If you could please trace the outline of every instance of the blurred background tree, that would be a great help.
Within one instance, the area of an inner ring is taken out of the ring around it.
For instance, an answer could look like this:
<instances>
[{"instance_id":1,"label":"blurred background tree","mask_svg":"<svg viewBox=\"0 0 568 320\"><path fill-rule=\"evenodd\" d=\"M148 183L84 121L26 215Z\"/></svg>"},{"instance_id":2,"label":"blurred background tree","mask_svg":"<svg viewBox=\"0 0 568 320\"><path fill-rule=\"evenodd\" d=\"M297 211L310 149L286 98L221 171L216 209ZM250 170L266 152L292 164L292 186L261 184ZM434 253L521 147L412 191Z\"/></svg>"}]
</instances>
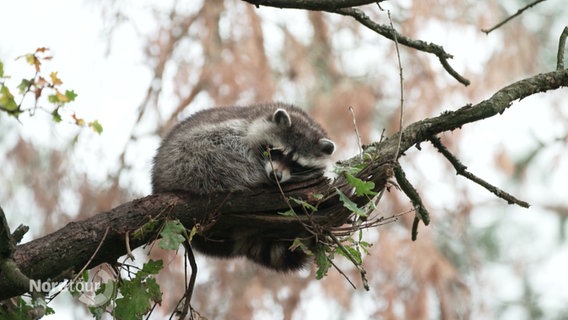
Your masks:
<instances>
[{"instance_id":1,"label":"blurred background tree","mask_svg":"<svg viewBox=\"0 0 568 320\"><path fill-rule=\"evenodd\" d=\"M338 145L337 160L357 154L357 140L348 106L353 106L363 144L379 140L384 129L388 135L399 130L399 74L394 42L377 35L349 17L323 12L256 7L239 0L138 2L104 0L83 2L84 10L101 12L95 21L99 36L95 47L85 49L100 57L90 69L67 70L64 78L87 77L91 82L78 91L77 105L84 105L106 127L102 137L78 132L77 128L54 126L39 119L21 119L23 125L0 115L0 144L2 164L0 201L14 227L21 221L32 225L32 238L55 231L69 221L84 218L150 192L149 177L151 161L160 138L181 119L202 108L280 100L306 107L325 127ZM429 145L402 158L410 180L416 184L432 215L432 225L422 229L417 242L410 241L411 215L405 215L398 221L366 232L365 238L374 244L365 260L371 291L355 290L334 270L321 281L314 280L313 270L284 275L267 271L243 260L228 262L199 257L200 270L192 306L209 319L457 319L482 318L527 319L560 319L568 317L567 294L559 285L568 281L559 265L566 265L568 254L564 233L568 204L563 193L566 187L568 126L567 91L563 90L527 99L501 117L480 122L443 136L444 143L474 172L534 205L529 210L511 207L475 185L454 175L454 169ZM449 62L472 82L467 88L448 75L434 56L401 46L405 99L405 124L485 99L498 89L524 77L554 69L557 43L568 9L559 1L547 1L487 35L479 30L494 25L527 3L519 0L475 2L449 0L434 4L422 1L388 2L364 7L365 13L378 23L389 25L388 9L396 29L405 36L442 45L455 58ZM184 257L154 248L150 256L166 261L158 280L165 295L159 311L168 315L184 292ZM406 197L397 191L387 193L376 213L387 217L412 208ZM358 279L358 271L338 260L340 267L353 279ZM96 86L91 83L109 82L112 88ZM81 28L83 22L74 20L72 28ZM13 56L0 51L3 60Z\"/></svg>"}]
</instances>

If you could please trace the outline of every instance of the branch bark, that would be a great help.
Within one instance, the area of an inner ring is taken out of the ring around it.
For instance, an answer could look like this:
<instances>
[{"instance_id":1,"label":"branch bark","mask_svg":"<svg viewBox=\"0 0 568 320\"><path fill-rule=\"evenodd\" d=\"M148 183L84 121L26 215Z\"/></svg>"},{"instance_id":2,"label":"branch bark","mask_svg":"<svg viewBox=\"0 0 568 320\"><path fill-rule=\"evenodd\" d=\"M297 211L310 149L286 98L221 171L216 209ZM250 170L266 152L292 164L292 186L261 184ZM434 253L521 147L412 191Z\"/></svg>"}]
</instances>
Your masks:
<instances>
[{"instance_id":1,"label":"branch bark","mask_svg":"<svg viewBox=\"0 0 568 320\"><path fill-rule=\"evenodd\" d=\"M322 178L288 186L284 190L287 196L310 200L315 193L325 195L318 205L318 211L312 216L287 217L276 213L288 210L289 206L278 191L270 189L261 189L249 194L216 195L206 199L177 194L164 194L152 195L123 204L110 211L97 214L85 220L70 223L58 231L27 243L16 246L11 257L23 273L31 279L55 279L80 270L90 261L89 268L104 262L115 263L118 258L127 253L125 242L126 234L130 234L130 248L139 247L156 239L158 230L140 230L148 221L168 218L179 219L188 229L212 216L214 221L209 226L208 232L222 233L230 227L255 228L262 231L284 236L302 228L302 222L309 220L328 228L338 227L347 222L351 214L338 199L334 188L339 188L344 194L351 195L351 188L341 176L330 185ZM454 111L447 111L438 116L415 122L381 142L367 147L374 153L373 160L357 175L361 178L375 182L375 191L382 190L393 175L393 169L397 164L392 160L396 155L400 156L411 147L429 139L436 134L457 129L464 125L503 113L515 101L535 94L568 86L568 70L559 70L538 75L519 81L501 89L488 99L474 105L468 105ZM13 286L4 270L0 270L0 300L23 294L25 290L20 286ZM353 200L361 206L370 200L365 197L356 197L352 195ZM345 162L360 161L358 156ZM108 227L108 232L103 242L103 235ZM100 244L98 254L92 256ZM397 153L400 135L400 152Z\"/></svg>"},{"instance_id":2,"label":"branch bark","mask_svg":"<svg viewBox=\"0 0 568 320\"><path fill-rule=\"evenodd\" d=\"M360 6L385 1L383 0L378 1L366 0L336 0L332 1L326 0L243 0L254 5L257 7L262 6L274 7L279 8L290 8L312 10L320 10L324 11L350 7Z\"/></svg>"}]
</instances>

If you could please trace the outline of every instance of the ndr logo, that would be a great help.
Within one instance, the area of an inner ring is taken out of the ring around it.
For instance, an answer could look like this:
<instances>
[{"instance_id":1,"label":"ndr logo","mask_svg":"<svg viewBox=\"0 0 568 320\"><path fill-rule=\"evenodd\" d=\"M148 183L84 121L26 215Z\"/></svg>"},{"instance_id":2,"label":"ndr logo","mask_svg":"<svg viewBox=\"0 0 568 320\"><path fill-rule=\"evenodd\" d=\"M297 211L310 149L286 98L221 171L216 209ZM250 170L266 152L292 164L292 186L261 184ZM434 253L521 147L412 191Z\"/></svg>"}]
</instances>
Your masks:
<instances>
[{"instance_id":1,"label":"ndr logo","mask_svg":"<svg viewBox=\"0 0 568 320\"><path fill-rule=\"evenodd\" d=\"M104 304L111 299L115 291L115 279L109 272L99 269L88 282L80 281L70 282L58 291L68 291L79 294L78 300L90 307L96 307ZM49 292L60 286L60 282L55 282L36 280L30 280L29 285L29 292ZM96 293L98 292L104 284L104 289L102 292Z\"/></svg>"}]
</instances>

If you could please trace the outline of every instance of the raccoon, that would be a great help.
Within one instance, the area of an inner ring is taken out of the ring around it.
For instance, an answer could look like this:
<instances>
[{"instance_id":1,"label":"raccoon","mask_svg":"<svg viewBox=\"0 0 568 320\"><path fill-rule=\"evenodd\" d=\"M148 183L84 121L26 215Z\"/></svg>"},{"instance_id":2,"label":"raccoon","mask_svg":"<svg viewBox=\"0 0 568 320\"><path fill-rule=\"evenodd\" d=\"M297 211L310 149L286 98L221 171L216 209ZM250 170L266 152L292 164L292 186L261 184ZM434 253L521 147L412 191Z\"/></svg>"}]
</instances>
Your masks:
<instances>
[{"instance_id":1,"label":"raccoon","mask_svg":"<svg viewBox=\"0 0 568 320\"><path fill-rule=\"evenodd\" d=\"M335 144L329 139L320 125L304 111L292 105L281 103L273 103L241 107L213 108L196 113L174 127L164 139L155 157L152 172L152 185L153 193L182 191L197 195L246 191L257 187L295 182L321 176L329 165L331 156L335 149ZM261 265L279 271L289 271L301 268L307 261L307 255L300 249L289 250L294 238L306 238L307 245L314 245L309 234L295 234L289 239L276 239L263 230L231 230L231 235L222 237L214 235L195 235L191 243L193 248L205 254L218 257L233 257L244 256Z\"/></svg>"}]
</instances>

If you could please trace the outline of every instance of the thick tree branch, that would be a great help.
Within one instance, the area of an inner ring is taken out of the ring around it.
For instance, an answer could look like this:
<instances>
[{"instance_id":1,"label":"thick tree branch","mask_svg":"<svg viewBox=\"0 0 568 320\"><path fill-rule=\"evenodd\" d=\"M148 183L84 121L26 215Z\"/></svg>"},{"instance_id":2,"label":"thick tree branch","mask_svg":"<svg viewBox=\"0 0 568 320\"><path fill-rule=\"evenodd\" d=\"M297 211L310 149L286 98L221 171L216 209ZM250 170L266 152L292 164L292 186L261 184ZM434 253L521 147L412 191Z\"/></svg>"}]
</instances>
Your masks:
<instances>
[{"instance_id":1,"label":"thick tree branch","mask_svg":"<svg viewBox=\"0 0 568 320\"><path fill-rule=\"evenodd\" d=\"M333 10L341 8L360 6L385 1L383 0L378 1L366 0L336 0L332 1L326 0L243 0L254 5L257 7L262 6L274 7L279 8L288 8L312 10L321 10L319 11Z\"/></svg>"},{"instance_id":2,"label":"thick tree branch","mask_svg":"<svg viewBox=\"0 0 568 320\"><path fill-rule=\"evenodd\" d=\"M412 227L411 233L411 237L412 241L416 241L418 232L417 230L419 221L423 221L424 225L429 225L430 221L430 217L429 213L424 205L418 192L406 178L406 174L399 165L395 167L394 173L397 181L401 189L407 196L411 201L414 207L415 212L416 212Z\"/></svg>"},{"instance_id":3,"label":"thick tree branch","mask_svg":"<svg viewBox=\"0 0 568 320\"><path fill-rule=\"evenodd\" d=\"M125 244L126 234L130 234L130 247L137 248L156 239L157 230L140 230L148 221L169 218L178 219L189 229L197 223L206 223L207 232L222 234L231 228L238 226L284 237L304 228L302 223L313 222L329 230L342 225L348 221L352 213L343 206L334 191L338 187L345 195L350 195L357 204L362 205L370 200L366 197L351 196L351 188L341 176L331 186L322 178L288 186L283 190L288 196L312 201L314 194L323 194L323 199L318 202L318 211L311 216L290 217L276 214L288 210L289 204L284 201L279 191L270 189L259 190L255 193L246 194L219 195L207 199L191 197L186 195L166 194L152 195L123 204L108 212L104 212L82 221L72 222L56 232L30 242L16 246L11 257L24 274L31 279L48 280L64 274L66 270L80 271L85 265L92 267L104 262L113 263L128 251ZM429 139L434 135L459 128L463 125L503 113L515 101L537 93L568 86L568 69L538 75L519 81L500 90L490 98L473 106L469 105L454 111L443 112L440 116L416 122L381 142L368 146L367 152L373 153L373 160L357 175L362 179L374 181L376 190L382 190L393 175L393 169L397 164L392 160L397 152L400 137L400 156L412 146ZM6 273L0 270L0 300L23 294L26 290L11 285ZM356 162L361 160L358 156L345 162ZM100 244L98 254L92 256Z\"/></svg>"},{"instance_id":4,"label":"thick tree branch","mask_svg":"<svg viewBox=\"0 0 568 320\"><path fill-rule=\"evenodd\" d=\"M382 143L388 148L394 148L396 144L392 140L398 139L399 134L402 134L401 147L401 152L404 152L414 145L427 140L432 136L447 131L451 131L459 128L465 124L470 123L491 117L502 113L511 106L514 101L523 99L534 94L556 89L568 86L568 70L560 70L536 75L532 77L521 80L503 88L495 93L492 97L475 105L467 105L455 111L448 111L444 112L439 116L418 121L411 124L402 131L402 133L397 133L387 139Z\"/></svg>"}]
</instances>

